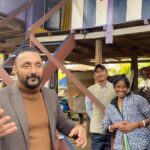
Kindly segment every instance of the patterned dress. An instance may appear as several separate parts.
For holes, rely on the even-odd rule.
[[[105,116],[103,120],[102,126],[103,130],[105,133],[108,132],[109,125],[110,125],[117,122],[125,120],[129,122],[138,122],[150,117],[150,106],[147,101],[147,100],[142,97],[139,95],[135,95],[131,93],[125,97],[124,97],[123,101],[122,114],[120,113],[118,108],[117,105],[117,98],[113,99],[111,103],[106,108],[105,112]],[[148,146],[148,142],[150,142],[150,137],[149,139],[150,133],[150,126],[146,127],[137,128],[130,132],[126,134],[129,144],[131,150],[143,150],[147,149]],[[124,135],[120,130],[116,130],[114,145],[114,149],[117,150],[124,150]]]

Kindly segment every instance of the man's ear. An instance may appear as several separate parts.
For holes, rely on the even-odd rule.
[[[16,75],[16,66],[14,64],[13,69],[12,71],[14,75]]]

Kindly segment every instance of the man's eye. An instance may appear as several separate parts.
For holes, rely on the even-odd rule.
[[[30,67],[27,65],[22,66],[25,68],[26,68]]]
[[[39,68],[42,67],[42,64],[37,64],[37,68],[38,66]]]

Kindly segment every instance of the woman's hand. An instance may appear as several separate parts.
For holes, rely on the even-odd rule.
[[[111,131],[116,131],[114,130],[119,129],[121,132],[125,127],[125,126],[127,123],[127,121],[120,121],[116,123],[114,123],[114,124],[110,126]]]
[[[137,128],[142,127],[143,127],[143,123],[141,122],[133,122],[131,123],[127,121],[120,121],[116,123],[114,123],[114,124],[110,126],[111,131],[113,131],[117,129],[119,129],[121,132],[126,133],[130,132]]]
[[[122,132],[127,133],[132,131],[137,128],[142,127],[142,124],[141,126],[142,122],[131,122],[133,123],[127,122],[122,131]]]

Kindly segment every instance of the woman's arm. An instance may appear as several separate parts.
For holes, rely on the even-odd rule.
[[[124,123],[125,125],[127,121],[124,121],[122,120],[115,123],[112,123],[111,117],[112,119],[113,110],[116,108],[114,107],[113,109],[111,104],[109,104],[106,108],[105,113],[104,120],[103,118],[102,124],[102,128],[104,133],[113,132],[117,129],[118,129],[122,130],[124,127]]]
[[[137,97],[139,110],[142,115],[143,113],[143,115],[145,119],[141,121],[142,123],[141,122],[141,127],[146,127],[150,125],[150,105],[147,100],[143,97],[138,95]]]
[[[132,131],[133,130],[137,128],[146,127],[150,125],[150,106],[146,99],[139,95],[134,95],[134,99],[137,103],[138,108],[137,110],[142,114],[145,119],[142,120],[137,122],[127,122],[123,129],[122,128],[122,132],[123,132],[127,133]]]
[[[119,130],[121,130],[121,131],[126,133],[130,132],[135,129],[137,128],[146,127],[149,125],[149,119],[147,119],[137,122],[133,122],[129,123],[131,122],[126,122],[126,124],[124,124],[123,128]],[[113,130],[114,127],[112,125],[111,129]]]
[[[144,116],[146,123],[147,124],[148,124],[150,117],[150,105],[147,100],[143,97],[139,95],[137,95],[138,106],[139,108],[140,113]]]
[[[111,132],[109,131],[109,127],[112,123],[112,122],[109,116],[109,105],[108,105],[105,110],[105,115],[102,122],[102,129],[104,133]]]
[[[112,110],[111,105],[110,103],[106,108],[105,113],[104,120],[103,118],[102,124],[102,128],[104,133],[113,132],[117,129],[122,130],[123,129],[125,124],[128,122],[123,120],[122,120],[115,123],[113,123],[111,118],[112,118],[113,109],[115,109],[114,107]]]

